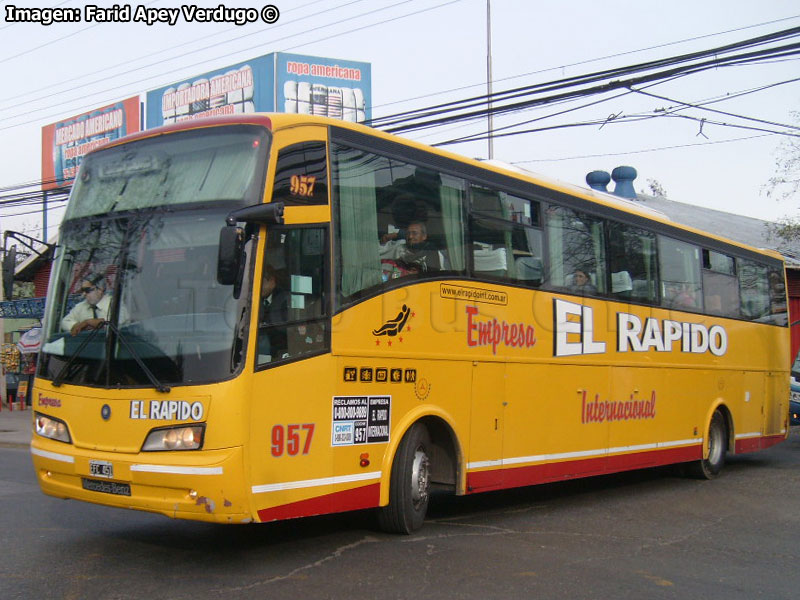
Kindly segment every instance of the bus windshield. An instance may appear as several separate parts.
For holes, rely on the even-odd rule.
[[[91,154],[83,163],[62,228],[51,282],[39,375],[56,382],[118,387],[206,383],[232,377],[242,362],[247,287],[234,298],[234,285],[222,286],[215,280],[219,231],[231,209],[257,202],[262,195],[268,142],[266,130],[248,126],[235,126],[166,135]]]
[[[237,125],[171,133],[101,150],[85,157],[75,183],[64,221],[68,221],[93,215],[138,210],[145,208],[206,203],[233,203],[242,206],[259,202],[263,191],[263,177],[269,141],[267,129],[253,126]]]
[[[155,212],[133,216],[70,223],[64,226],[45,326],[45,340],[39,376],[66,382],[105,386],[139,386],[152,384],[152,376],[163,385],[215,381],[231,377],[241,361],[243,328],[243,301],[234,298],[232,286],[220,286],[215,279],[218,233],[227,211],[168,213]]]

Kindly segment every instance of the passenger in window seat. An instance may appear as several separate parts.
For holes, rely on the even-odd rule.
[[[406,232],[406,250],[400,260],[406,265],[409,270],[420,272],[424,272],[441,269],[441,261],[439,252],[435,247],[428,239],[426,225],[421,222],[413,222],[408,225]]]
[[[584,270],[578,269],[573,273],[572,282],[570,289],[571,291],[583,294],[597,294],[598,291],[596,286],[592,283],[588,274]]]

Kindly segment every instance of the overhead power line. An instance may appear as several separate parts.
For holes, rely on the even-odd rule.
[[[643,76],[622,80],[616,80],[598,85],[537,98],[533,98],[493,107],[492,114],[504,114],[568,99],[575,99],[625,88],[630,89],[638,85],[672,77],[697,73],[712,68],[754,61],[768,53],[774,56],[773,51],[760,51],[746,56],[741,55],[724,59],[713,59],[704,63],[675,68]],[[398,124],[384,128],[387,132],[398,133],[430,128],[445,124],[477,119],[485,117],[487,111],[483,109],[449,115],[445,113],[453,111],[443,111],[440,116],[426,120]],[[784,56],[800,54],[800,44],[794,44],[780,49]]]
[[[311,41],[294,45],[281,51],[295,49],[310,44],[334,38],[349,33],[365,29],[434,10],[464,0],[450,0],[433,6],[358,27],[322,38],[316,38]],[[343,23],[412,2],[414,0],[402,0],[391,5],[371,10],[356,16],[347,18],[303,31],[302,35]],[[215,56],[216,59],[237,55],[249,50],[261,48],[267,43],[273,43],[296,38],[298,34],[292,34],[283,37],[261,42],[255,46]],[[35,113],[39,113],[55,107],[57,105],[51,105],[32,110],[26,107],[28,103],[24,103],[9,108],[23,108],[25,110],[21,113],[3,118],[0,123],[4,123],[10,120]],[[93,95],[115,91],[128,88],[132,85],[150,81],[155,78],[150,76],[141,79],[109,88],[93,93]],[[206,66],[208,61],[204,60],[167,71],[162,71],[159,76],[182,71],[188,68],[198,66]],[[0,131],[10,129],[52,117],[41,117],[1,127]],[[61,104],[82,100],[90,96],[83,95],[58,102]],[[78,107],[74,110],[93,107],[98,103]],[[151,66],[167,61],[160,61],[146,66]],[[140,67],[134,70],[140,70],[146,67]],[[53,114],[52,118],[58,117]]]
[[[708,38],[766,26],[800,18],[800,14],[792,16],[769,21],[683,39],[638,49],[625,51],[584,60],[546,68],[501,78],[493,79],[493,83],[497,83],[545,73],[555,71],[563,71],[568,68],[599,62],[624,56],[682,44]],[[373,106],[373,109],[431,97],[486,86],[486,81],[472,84],[389,102]]]
[[[615,68],[498,92],[491,96],[519,101],[500,105],[495,109],[498,114],[514,112],[541,105],[549,105],[622,89],[626,90],[613,98],[635,92],[666,100],[681,105],[659,114],[627,115],[614,119],[615,123],[630,122],[662,116],[670,116],[697,120],[701,119],[673,113],[686,108],[703,108],[703,104],[708,104],[792,81],[776,83],[716,99],[692,103],[688,103],[646,92],[640,85],[654,85],[714,67],[747,64],[778,56],[796,56],[800,51],[800,43],[790,44],[747,52],[740,52],[731,56],[718,56],[737,49],[750,48],[800,35],[800,27],[772,33],[712,49]],[[387,131],[400,131],[427,128],[483,118],[487,111],[481,110],[446,115],[450,106],[457,110],[475,105],[489,96],[484,95],[381,118],[396,124]],[[497,134],[497,137],[572,127],[599,126],[610,122],[608,118]],[[539,120],[583,108],[610,100],[606,98],[525,122],[506,126],[506,130]],[[611,76],[651,70],[653,65],[675,67],[636,77],[603,81]],[[732,117],[795,130],[794,126],[718,111]],[[482,133],[444,141],[433,145],[443,145],[485,139],[486,134]],[[558,92],[586,82],[600,84],[541,97],[527,97],[543,92]],[[413,114],[435,117],[441,113],[442,117],[416,122],[410,117],[407,125],[402,125],[402,115]],[[28,186],[38,186],[48,182],[30,182],[0,189],[0,192],[17,192]],[[13,196],[0,196],[0,207],[5,200],[24,201],[18,194]],[[709,124],[749,129],[739,125],[707,120]],[[714,58],[701,62],[679,63],[709,56]],[[754,128],[774,134],[786,132]]]
[[[723,115],[780,127],[791,129],[800,130],[800,126],[789,124],[775,122],[741,115],[725,111],[709,108],[700,104],[687,103],[664,96],[655,94],[641,90],[633,89],[632,92],[655,98],[660,99],[679,104],[683,107],[693,108]],[[787,80],[787,83],[800,81],[800,77],[791,80]]]
[[[800,133],[796,133],[726,122],[712,120],[688,115],[668,114],[639,114],[615,116],[613,120],[603,119],[596,119],[580,122],[566,123],[503,133],[492,136],[496,138],[564,129],[580,127],[614,125],[643,121],[658,118],[677,118],[694,121],[700,124],[699,134],[702,134],[702,128],[706,125],[711,125],[744,130],[764,132],[770,134],[800,138]],[[485,133],[481,136],[476,136],[469,141],[480,141],[487,138]],[[455,142],[439,142],[433,146],[443,146]]]
[[[637,64],[625,67],[608,69],[549,82],[520,87],[493,93],[491,97],[493,114],[500,114],[562,99],[581,97],[696,72],[710,68],[743,63],[777,57],[794,56],[800,53],[800,44],[792,44],[723,56],[730,53],[800,36],[800,27],[789,29],[702,51]],[[399,113],[371,120],[371,125],[390,132],[397,133],[486,116],[487,94],[466,99]],[[624,80],[619,78],[657,70],[663,70]],[[536,95],[571,90],[541,98],[532,98]]]
[[[755,135],[723,140],[718,140],[675,145],[617,152],[600,153],[566,157],[535,159],[511,162],[511,164],[518,165],[545,162],[563,162],[563,161],[626,155],[640,154],[693,147],[723,144],[752,140],[771,136],[773,134],[759,134]]]
[[[680,105],[663,109],[656,109],[650,113],[650,117],[667,116],[673,113],[691,108],[704,109],[705,105],[727,101],[783,85],[799,82],[800,78],[786,80],[741,91],[727,94],[723,96],[694,102],[685,102],[678,100],[668,100]],[[509,130],[583,109],[590,106],[612,101],[623,96],[638,92],[647,93],[640,89],[631,89],[625,92],[609,97],[556,112],[496,128],[492,132],[493,137],[502,137],[524,133],[528,133],[532,130],[518,130],[509,134],[503,133]],[[438,142],[432,145],[439,146],[485,140],[488,134],[484,128],[480,132]],[[776,122],[723,111],[716,112],[744,120],[773,125],[791,130],[800,129],[797,125]],[[598,121],[593,121],[589,124],[599,123],[603,126],[611,122],[624,122],[623,115],[619,114],[610,119],[607,117]],[[670,79],[649,84],[648,88],[658,85],[662,85]],[[646,94],[659,98],[667,98],[653,94]],[[771,135],[780,134],[784,132],[776,132]],[[582,126],[582,124],[573,124],[573,126]]]

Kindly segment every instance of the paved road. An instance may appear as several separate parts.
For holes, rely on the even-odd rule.
[[[36,486],[27,449],[0,447],[0,599],[130,599],[361,598],[459,598],[636,599],[649,598],[794,599],[800,595],[800,431],[793,431],[789,441],[764,452],[732,458],[722,477],[712,483],[685,479],[668,470],[653,470],[466,498],[438,499],[422,531],[410,537],[385,535],[374,530],[369,514],[324,517],[269,525],[219,526],[170,520],[164,517],[48,498]]]

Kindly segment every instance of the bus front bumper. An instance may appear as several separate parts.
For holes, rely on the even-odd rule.
[[[246,500],[241,447],[211,450],[177,452],[127,453],[105,452],[80,448],[70,445],[45,439],[34,435],[31,451],[37,478],[43,492],[54,497],[75,499],[104,505],[160,513],[169,517],[223,523],[247,523],[253,521]]]

